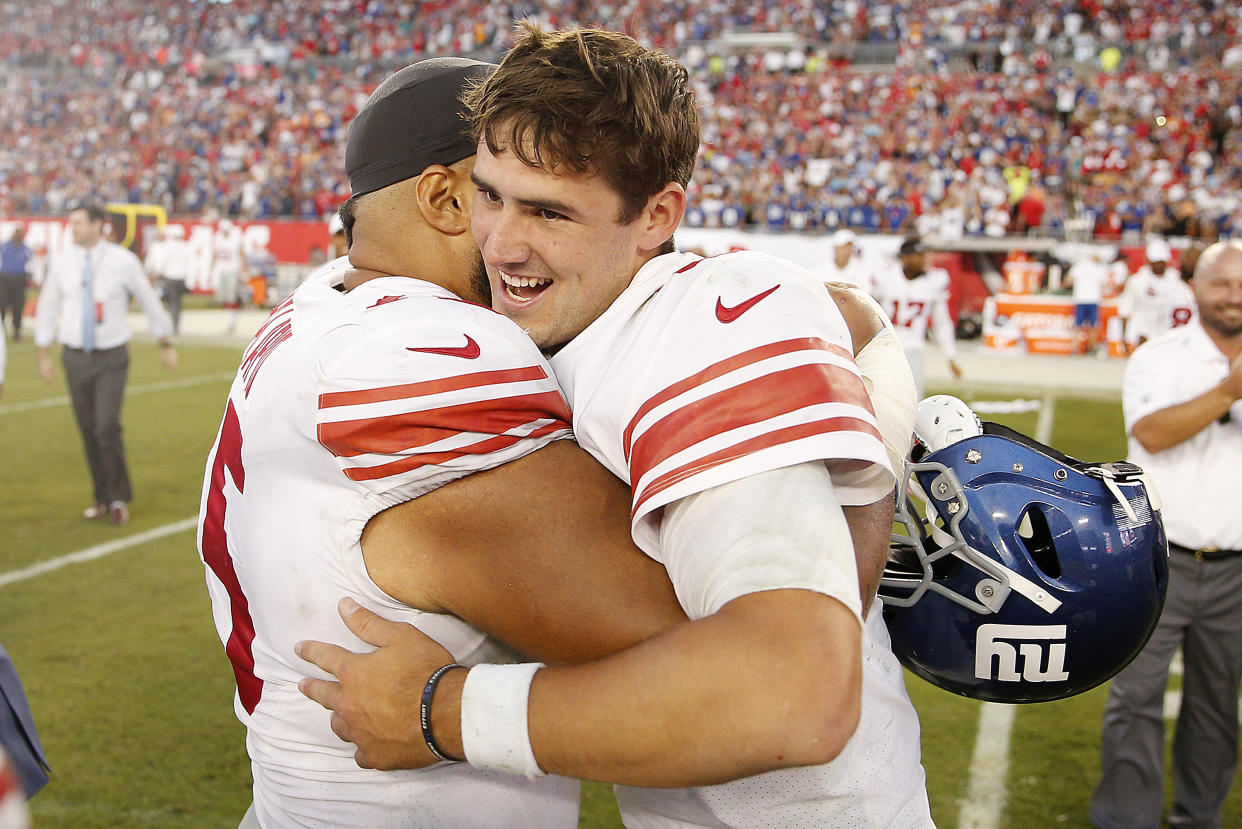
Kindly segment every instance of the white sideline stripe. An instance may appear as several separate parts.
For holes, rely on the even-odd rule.
[[[974,400],[969,403],[969,407],[979,414],[1016,414],[1040,411],[1042,404],[1040,400],[1030,399],[1015,399],[1011,400]]]
[[[1006,779],[1009,766],[1009,748],[1016,706],[994,703],[982,703],[975,746],[970,769],[969,789],[960,809],[958,823],[959,829],[998,829],[1007,801]],[[1034,439],[1047,445],[1051,437],[1055,412],[1055,396],[1047,393],[1040,402]]]
[[[1010,741],[1016,706],[986,702],[981,707],[976,741],[970,769],[970,783],[968,793],[959,813],[958,829],[997,829],[1007,800],[1005,781],[1008,770]]]
[[[0,574],[0,588],[60,569],[69,565],[94,560],[141,544],[197,527],[198,517],[194,516],[119,539],[38,563],[25,568]]]
[[[1176,689],[1170,689],[1165,692],[1163,703],[1163,718],[1166,720],[1176,720],[1180,711],[1181,700],[1182,696],[1181,691]]]
[[[1042,399],[1037,421],[1035,439],[1046,446],[1050,442],[1052,431],[1055,407],[1055,398],[1049,393]]]
[[[235,377],[235,373],[220,373],[132,386],[126,389],[126,396],[195,386],[231,380]],[[0,405],[0,414],[56,407],[70,404],[70,399],[67,395],[42,400]]]

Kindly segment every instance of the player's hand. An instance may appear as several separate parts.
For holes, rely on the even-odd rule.
[[[420,727],[420,699],[427,680],[435,669],[454,661],[448,651],[412,625],[388,621],[346,598],[337,607],[347,627],[361,639],[377,647],[372,653],[358,654],[328,643],[304,640],[294,647],[297,655],[336,677],[337,682],[306,677],[299,684],[299,691],[332,712],[332,730],[343,740],[356,744],[355,760],[360,767],[386,770],[423,768],[438,762],[428,749]]]
[[[175,371],[179,363],[179,356],[175,347],[170,344],[161,347],[160,351],[161,361],[164,367],[169,371]]]
[[[45,348],[40,348],[37,353],[38,363],[38,369],[40,376],[45,383],[50,385],[55,378],[55,371],[51,355],[49,349]]]
[[[948,363],[951,374],[955,380],[960,379],[962,375],[961,369],[958,363],[951,359]]]

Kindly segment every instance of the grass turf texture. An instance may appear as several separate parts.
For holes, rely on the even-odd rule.
[[[124,829],[128,827],[235,827],[251,797],[243,730],[232,715],[233,677],[215,634],[192,531],[188,530],[0,588],[0,638],[20,670],[54,771],[52,782],[30,804],[39,829]],[[50,388],[39,382],[30,342],[11,347],[8,380],[0,407],[0,462],[3,466],[3,533],[0,537],[0,574],[184,519],[197,513],[204,460],[219,422],[228,382],[241,348],[184,344],[180,371],[169,376],[150,342],[134,344],[124,420],[135,493],[132,524],[120,529],[79,518],[91,498],[80,442],[68,404],[42,405],[66,394],[62,379]],[[1087,826],[1086,806],[1098,769],[1098,736],[1104,689],[1074,699],[1018,709],[1011,745],[1007,809],[1000,824],[1011,829]],[[941,828],[957,827],[959,803],[965,797],[980,706],[909,677],[908,686],[922,719],[924,757],[934,817]],[[1120,408],[1115,398],[1056,398],[1052,444],[1084,459],[1107,460],[1124,457]],[[621,826],[609,787],[587,782],[580,826],[598,829]],[[1033,435],[1037,413],[990,417]],[[1224,825],[1242,826],[1242,797],[1235,792],[1227,802]],[[1002,398],[992,390],[964,390],[966,400]]]

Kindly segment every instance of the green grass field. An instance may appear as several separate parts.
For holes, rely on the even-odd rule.
[[[232,715],[232,675],[213,628],[192,529],[185,529],[96,558],[0,586],[0,637],[22,674],[54,772],[52,782],[30,804],[39,829],[122,829],[126,827],[235,827],[250,799],[244,732]],[[173,376],[163,371],[153,344],[135,344],[125,411],[126,438],[136,494],[131,525],[122,529],[82,520],[81,511],[91,499],[85,465],[62,382],[47,388],[36,378],[33,347],[28,343],[10,348],[8,381],[0,405],[0,468],[3,479],[0,579],[22,568],[185,520],[197,513],[204,458],[216,431],[228,382],[241,346],[183,344],[181,369]],[[1017,709],[1006,778],[1007,804],[999,824],[1010,829],[1087,826],[1087,802],[1098,771],[1098,736],[1104,689],[1074,699]],[[972,756],[981,706],[909,678],[909,689],[923,721],[923,748],[934,817],[940,827],[958,827],[961,802],[968,797]],[[1098,461],[1124,456],[1119,402],[1106,396],[1089,399],[1056,398],[1052,443],[1067,452]],[[581,827],[620,827],[609,788],[587,783]],[[1235,792],[1226,807],[1225,826],[1242,826],[1242,797]],[[1034,435],[1037,414],[994,418]],[[973,389],[966,399],[998,397],[994,391]]]

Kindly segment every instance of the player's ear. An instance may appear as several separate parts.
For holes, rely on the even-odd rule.
[[[643,222],[643,231],[640,237],[639,245],[642,250],[655,250],[671,238],[682,220],[686,207],[686,194],[684,189],[678,182],[669,182],[663,189],[650,198],[645,209],[637,221]]]
[[[424,170],[417,182],[415,193],[420,212],[427,223],[439,232],[449,235],[457,235],[469,231],[470,202],[464,193],[460,174],[452,169],[441,165],[433,165]]]

